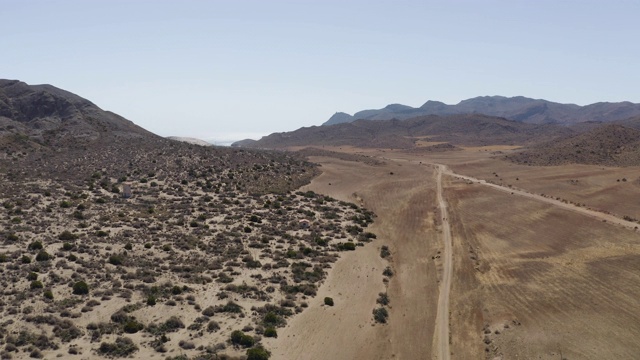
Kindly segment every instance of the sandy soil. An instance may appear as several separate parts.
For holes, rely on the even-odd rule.
[[[440,259],[434,259],[441,247],[435,225],[437,206],[435,200],[435,179],[433,169],[429,167],[406,166],[400,163],[388,163],[379,167],[327,158],[312,158],[322,164],[323,174],[312,182],[307,188],[344,200],[361,200],[365,207],[374,211],[378,216],[370,230],[378,235],[378,239],[354,254],[349,254],[338,261],[310,308],[292,320],[287,327],[279,332],[279,338],[268,345],[277,359],[410,359],[425,358],[425,354],[431,354],[438,295],[438,274],[441,268]],[[372,314],[378,293],[384,291],[382,272],[387,262],[379,257],[379,246],[388,244],[392,255],[391,263],[395,273],[388,283],[388,293],[390,300],[389,323],[374,325]],[[317,306],[326,293],[335,298],[337,304],[332,308],[321,308]]]
[[[308,188],[345,200],[359,201],[379,215],[372,229],[379,238],[368,248],[339,260],[310,309],[297,316],[273,343],[275,358],[344,359],[414,359],[450,357],[456,359],[635,359],[640,352],[636,339],[640,333],[640,266],[640,236],[635,228],[636,222],[622,216],[640,217],[640,206],[634,201],[640,169],[578,166],[536,168],[516,165],[491,158],[511,149],[486,147],[454,152],[415,155],[386,150],[337,148],[331,150],[375,156],[385,161],[385,165],[373,166],[327,158],[313,158],[322,164],[323,173]],[[371,311],[375,306],[375,294],[384,287],[378,270],[386,265],[376,252],[382,244],[389,244],[393,254],[391,262],[396,274],[388,284],[391,307],[389,324],[372,326]],[[446,280],[443,260],[447,259],[443,238],[446,228],[438,209],[446,200],[452,241],[452,272],[447,327],[439,319]],[[439,202],[434,168],[428,164],[446,164],[452,171],[442,179],[443,200]],[[321,297],[341,292],[350,306],[320,307]],[[448,334],[448,342],[442,343],[443,332]]]

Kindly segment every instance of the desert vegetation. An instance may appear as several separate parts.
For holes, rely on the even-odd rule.
[[[53,154],[33,148],[18,154],[6,147],[0,181],[0,264],[1,312],[0,342],[2,358],[69,356],[129,357],[180,349],[186,358],[221,358],[225,356],[245,356],[249,359],[268,359],[271,353],[260,344],[263,337],[275,338],[288,319],[304,310],[342,251],[353,251],[376,237],[365,230],[375,215],[361,207],[309,191],[296,193],[295,189],[315,173],[314,167],[300,158],[280,153],[210,148],[171,142],[162,147],[148,143],[134,149],[95,146],[87,149],[71,149],[63,154]],[[125,185],[132,190],[125,198]]]

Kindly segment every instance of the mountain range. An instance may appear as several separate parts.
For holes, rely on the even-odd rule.
[[[607,122],[625,119],[640,115],[640,104],[628,102],[601,102],[583,106],[572,104],[563,104],[540,99],[533,99],[525,97],[482,96],[464,100],[455,105],[449,105],[436,101],[428,101],[421,106],[417,108],[399,104],[391,104],[381,109],[360,111],[352,115],[341,112],[336,113],[322,125],[332,125],[360,120],[384,120],[397,119],[401,120],[428,115],[438,115],[481,114],[500,117],[515,121],[533,124],[550,124],[569,125],[586,121]]]

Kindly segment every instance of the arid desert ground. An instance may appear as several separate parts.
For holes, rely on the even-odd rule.
[[[536,167],[518,165],[499,159],[510,147],[483,147],[431,154],[404,153],[399,151],[335,147],[328,150],[344,153],[364,155],[383,162],[349,161],[343,156],[317,156],[310,159],[321,164],[322,174],[304,188],[347,201],[357,201],[378,215],[371,229],[378,237],[363,250],[340,257],[313,302],[320,302],[325,293],[336,300],[336,306],[327,310],[310,304],[310,309],[297,316],[268,344],[277,359],[417,359],[422,358],[485,359],[635,359],[640,352],[637,339],[640,334],[640,235],[635,227],[640,216],[640,207],[636,200],[640,194],[640,169],[580,165]],[[448,254],[452,261],[448,310],[447,345],[441,342],[442,321],[436,321],[444,284],[443,276]],[[387,290],[389,301],[389,316],[387,325],[373,325],[371,310],[376,307],[376,295]],[[437,164],[447,165],[442,175],[442,195],[446,203],[446,221],[438,203]],[[451,255],[445,251],[445,230],[449,225],[451,233]],[[381,273],[389,261],[394,276],[385,278]],[[379,253],[382,246],[388,246],[391,255],[383,260]]]

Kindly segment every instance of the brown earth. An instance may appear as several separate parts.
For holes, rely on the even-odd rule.
[[[454,172],[503,186],[499,190],[484,184],[450,176],[442,177],[453,241],[453,273],[449,309],[449,330],[451,359],[508,359],[521,358],[560,359],[634,359],[640,350],[636,340],[640,332],[640,318],[636,310],[640,308],[640,235],[632,227],[634,217],[640,217],[640,208],[632,201],[639,190],[636,183],[640,169],[579,165],[560,167],[528,167],[493,158],[512,151],[508,148],[480,147],[445,153],[416,154],[368,149],[345,148],[332,150],[377,157],[386,163],[376,166],[324,157],[311,159],[320,163],[323,174],[312,182],[309,188],[345,200],[361,200],[378,215],[371,230],[379,236],[367,249],[340,259],[319,291],[320,297],[342,290],[347,305],[321,311],[306,311],[292,320],[273,344],[275,358],[394,359],[437,358],[434,342],[443,246],[437,212],[436,191],[433,163],[447,164]],[[390,247],[395,274],[389,282],[390,315],[388,324],[373,324],[371,311],[376,305],[373,298],[383,285],[379,271],[385,264],[375,252],[383,243]],[[518,189],[510,193],[508,185]]]

